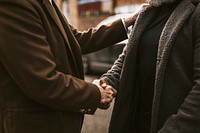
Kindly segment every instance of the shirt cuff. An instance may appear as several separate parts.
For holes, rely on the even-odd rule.
[[[128,31],[128,26],[127,28],[125,22],[123,18],[121,18],[123,24],[126,31]]]

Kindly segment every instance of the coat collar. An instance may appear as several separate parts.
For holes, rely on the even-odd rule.
[[[56,24],[63,35],[65,34],[65,32],[63,28],[62,24],[57,14],[56,13],[55,9],[53,8],[53,4],[52,6],[49,0],[43,0],[43,3],[48,12],[52,18],[53,20]]]
[[[161,35],[158,48],[157,59],[155,86],[153,103],[152,112],[152,132],[157,132],[157,123],[159,111],[160,99],[161,94],[162,90],[163,80],[168,59],[169,59],[171,49],[174,44],[174,40],[176,39],[177,35],[182,27],[192,14],[195,8],[195,4],[199,2],[196,0],[182,0],[177,7],[176,7],[166,23],[166,24]],[[131,35],[129,41],[128,48],[126,56],[127,60],[129,57],[132,61],[134,56],[134,59],[137,58],[137,48],[139,44],[139,38],[140,40],[142,34],[147,26],[157,13],[159,7],[147,6],[141,13],[136,21]]]
[[[170,54],[170,52],[178,33],[184,24],[189,18],[193,12],[195,8],[195,6],[193,2],[197,2],[198,1],[190,0],[182,0],[179,4],[175,9],[171,15],[166,23],[166,24],[161,35],[158,47],[157,60],[156,73],[155,86],[154,94],[153,105],[152,109],[153,109],[152,117],[152,121],[151,123],[153,127],[152,128],[152,132],[157,132],[157,123],[159,111],[160,99],[161,94],[162,90],[163,83],[163,79],[165,72],[165,71]],[[147,7],[146,11],[144,13],[138,21],[139,22],[143,20],[145,20],[144,25],[147,25],[149,21],[150,18],[150,21],[153,17],[153,15],[148,15],[150,11],[151,12],[155,12],[157,10],[153,8],[155,7]],[[145,28],[141,26],[140,26],[143,30]]]
[[[176,37],[178,33],[181,28],[191,15],[192,14],[195,7],[189,0],[183,0],[177,7],[173,12],[169,18],[165,26],[161,35],[158,48],[158,52],[157,57],[159,60],[163,60],[167,61],[168,57],[168,53],[170,50]]]
[[[51,4],[49,0],[42,0],[45,7],[50,15],[52,19],[55,23],[59,29],[63,36],[66,42],[67,43],[71,53],[73,53],[70,44],[69,46],[69,41],[63,26],[55,10]],[[54,2],[53,0],[52,2]]]

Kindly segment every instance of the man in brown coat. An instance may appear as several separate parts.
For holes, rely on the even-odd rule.
[[[105,90],[98,86],[84,81],[84,75],[81,55],[96,51],[116,43],[117,42],[127,38],[126,32],[122,20],[118,20],[109,25],[102,26],[98,29],[90,29],[84,32],[80,32],[73,28],[67,21],[57,7],[54,2],[52,3],[48,0],[0,0],[0,133],[79,133],[81,130],[84,114],[93,114],[98,107],[103,108],[112,101],[112,96],[114,93],[112,89]],[[125,25],[128,26],[135,21],[134,14],[132,19],[125,19]]]

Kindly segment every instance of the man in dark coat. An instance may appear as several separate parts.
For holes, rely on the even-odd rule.
[[[98,107],[103,108],[112,100],[112,94],[115,93],[111,90],[105,90],[98,86],[84,81],[83,65],[81,55],[93,52],[111,45],[126,38],[127,38],[125,26],[128,26],[135,21],[136,14],[130,19],[125,19],[124,22],[120,19],[111,24],[102,26],[98,29],[92,29],[82,32],[76,30],[70,25],[53,1],[45,0],[0,0],[0,133],[80,133],[84,116],[84,114],[93,114]]]
[[[110,133],[194,133],[200,133],[200,7],[199,0],[149,0],[149,6],[144,9],[139,16],[135,24],[128,44],[111,69],[107,73],[102,76],[100,83],[104,88],[106,83],[117,89],[118,93],[115,102],[109,130]]]

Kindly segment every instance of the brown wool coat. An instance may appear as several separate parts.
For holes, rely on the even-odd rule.
[[[164,28],[161,35],[158,48],[157,59],[155,83],[153,103],[152,106],[152,112],[151,133],[200,133],[200,7],[199,0],[182,0],[171,15]],[[129,133],[127,130],[128,126],[135,126],[136,123],[133,121],[137,119],[136,110],[139,105],[138,99],[139,89],[136,85],[137,75],[137,51],[140,37],[148,24],[155,15],[157,11],[156,7],[148,6],[141,14],[136,22],[131,36],[129,40],[129,43],[111,69],[103,76],[108,78],[111,85],[118,89],[118,94],[115,103],[109,131],[111,133]],[[130,125],[131,120],[134,122]]]
[[[121,20],[117,20],[113,24],[101,27],[98,29],[90,29],[84,32],[80,32],[75,29],[63,18],[61,13],[59,17],[50,4],[48,0],[0,0],[0,133],[79,133],[81,129],[84,114],[93,114],[98,106],[100,99],[100,93],[97,87],[90,83],[83,81],[83,68],[81,54],[86,54],[104,48],[124,39],[127,38],[126,31]]]

